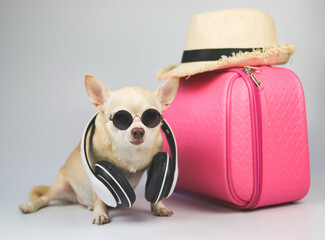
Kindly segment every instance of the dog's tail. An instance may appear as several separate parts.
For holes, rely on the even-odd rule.
[[[48,193],[49,189],[49,186],[37,186],[33,187],[30,191],[30,200],[32,201],[37,199]]]

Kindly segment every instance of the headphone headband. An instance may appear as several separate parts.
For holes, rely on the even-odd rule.
[[[177,147],[176,140],[174,136],[173,132],[171,128],[165,119],[163,119],[162,122],[161,128],[165,135],[169,146],[171,156],[174,161],[175,165],[174,179],[172,185],[172,186],[167,196],[167,198],[172,194],[175,188],[178,176],[178,160]]]

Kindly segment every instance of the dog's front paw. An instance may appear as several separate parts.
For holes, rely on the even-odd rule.
[[[94,209],[93,207],[94,212],[93,217],[94,217],[92,222],[93,224],[102,225],[110,222],[108,215],[108,211],[106,206],[100,199],[94,191]]]
[[[155,216],[165,216],[169,217],[173,216],[173,212],[167,208],[165,207],[161,208],[157,208],[153,209],[153,212]]]
[[[106,224],[110,222],[109,218],[107,214],[103,214],[99,215],[94,215],[94,218],[92,222],[94,224],[101,225]]]
[[[102,225],[110,222],[108,214],[108,212],[105,205],[103,204],[98,204],[94,206],[94,211],[92,224]]]
[[[152,204],[151,206],[151,210],[155,216],[164,216],[169,217],[173,216],[173,212],[169,209],[168,209],[161,201],[156,204]]]

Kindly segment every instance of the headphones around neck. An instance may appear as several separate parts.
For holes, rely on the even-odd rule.
[[[81,151],[82,161],[87,174],[92,184],[94,190],[102,201],[107,205],[111,207],[115,207],[119,205],[131,207],[136,198],[134,191],[125,177],[112,163],[103,160],[96,163],[94,171],[92,169],[87,158],[86,139],[90,128],[92,128],[89,142],[91,145],[91,140],[95,127],[95,121],[98,113],[96,113],[89,122],[84,131],[81,143]],[[168,198],[173,193],[178,177],[177,152],[177,147],[175,138],[171,129],[167,122],[163,118],[161,128],[166,137],[169,147],[171,156],[165,152],[158,152],[153,158],[148,173],[145,189],[145,198],[151,203],[155,204],[163,198]]]

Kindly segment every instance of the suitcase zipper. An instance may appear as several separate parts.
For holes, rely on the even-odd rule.
[[[253,80],[257,87],[261,90],[263,89],[263,87],[259,81],[252,72],[252,70],[257,71],[255,72],[260,72],[260,69],[255,67],[247,66],[246,65],[243,69],[243,71],[245,71],[249,77]]]
[[[263,88],[262,84],[259,81],[252,72],[253,69],[257,73],[261,71],[259,68],[249,67],[251,66],[247,66],[242,69],[253,81],[257,87],[257,88],[253,85],[252,81],[247,81],[251,84],[251,88],[253,92],[253,105],[254,105],[252,116],[254,121],[253,128],[254,126],[253,132],[255,136],[254,143],[254,155],[255,159],[254,164],[254,182],[255,188],[253,192],[253,196],[250,202],[244,207],[251,208],[255,208],[259,201],[261,196],[262,186],[262,169],[263,171],[262,165],[263,161],[262,150],[262,118],[261,107],[260,92]]]
[[[246,82],[251,100],[250,103],[251,113],[252,129],[253,151],[253,191],[251,199],[247,202],[245,202],[238,197],[235,192],[232,183],[231,177],[231,172],[229,168],[228,177],[230,193],[238,203],[237,207],[247,209],[256,207],[260,199],[262,188],[262,125],[261,106],[260,95],[259,91],[263,89],[262,85],[251,71],[260,72],[260,69],[255,67],[245,66],[242,70],[236,69],[232,69],[241,76],[244,80]],[[230,161],[230,153],[228,149],[227,154],[227,161]],[[228,143],[230,143],[230,133],[231,132],[227,133]],[[230,85],[229,94],[233,84],[233,80]],[[230,110],[226,112],[230,114]],[[226,128],[229,130],[230,126]],[[227,114],[229,118],[231,117]],[[230,94],[228,95],[230,98]],[[245,74],[242,73],[245,72]],[[230,164],[230,162],[227,163]]]

